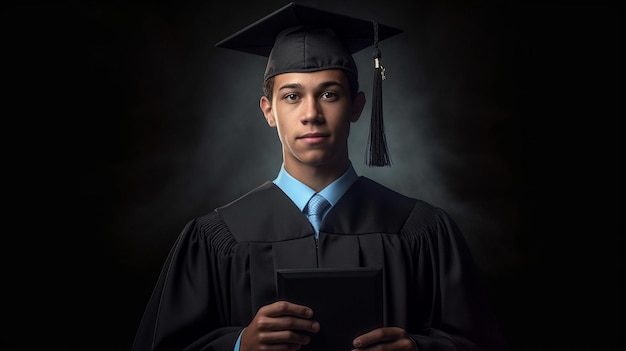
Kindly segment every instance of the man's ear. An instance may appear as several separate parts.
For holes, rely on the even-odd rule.
[[[274,127],[276,127],[276,123],[275,119],[273,115],[272,104],[270,100],[265,96],[262,96],[260,100],[260,107],[262,111],[269,126]]]
[[[364,93],[361,91],[356,94],[352,101],[351,114],[351,122],[355,122],[359,119],[364,108],[366,102],[366,98]]]

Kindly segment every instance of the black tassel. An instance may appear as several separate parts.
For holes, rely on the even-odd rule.
[[[385,78],[385,69],[381,64],[381,53],[378,47],[378,24],[374,21],[374,32],[375,36],[373,57],[375,66],[373,87],[372,111],[370,123],[370,132],[368,140],[368,151],[366,155],[366,164],[369,166],[382,167],[391,165],[391,160],[389,155],[384,128],[383,115],[382,86],[382,82]]]

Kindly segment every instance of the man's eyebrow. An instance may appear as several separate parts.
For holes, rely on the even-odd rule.
[[[340,82],[336,81],[329,81],[321,83],[317,86],[320,88],[327,88],[333,86],[338,86],[342,88],[344,88],[344,87]],[[303,89],[303,85],[299,83],[289,83],[284,85],[283,85],[277,90],[294,89]]]
[[[339,86],[340,88],[344,88],[344,87],[340,82],[336,81],[326,81],[328,82],[324,82],[319,85],[320,88],[327,88],[333,86]]]
[[[303,87],[301,84],[297,83],[291,83],[283,85],[277,90],[293,89],[302,89]]]

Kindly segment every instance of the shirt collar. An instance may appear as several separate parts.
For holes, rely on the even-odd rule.
[[[283,163],[277,177],[273,181],[294,203],[298,208],[302,211],[309,200],[315,193],[315,191],[292,176],[285,170]],[[348,189],[358,178],[358,176],[351,163],[344,174],[320,191],[320,195],[327,199],[333,207]]]

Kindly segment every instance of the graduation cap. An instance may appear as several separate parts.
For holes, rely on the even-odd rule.
[[[391,163],[385,137],[382,115],[382,80],[385,79],[378,42],[402,32],[402,30],[371,21],[331,12],[291,2],[270,14],[217,43],[216,46],[268,57],[264,81],[281,73],[310,72],[328,69],[341,69],[346,72],[354,89],[358,89],[358,70],[352,54],[371,46],[374,46],[373,55],[375,72],[373,90],[372,112],[366,157],[366,165],[371,166],[389,166]]]

